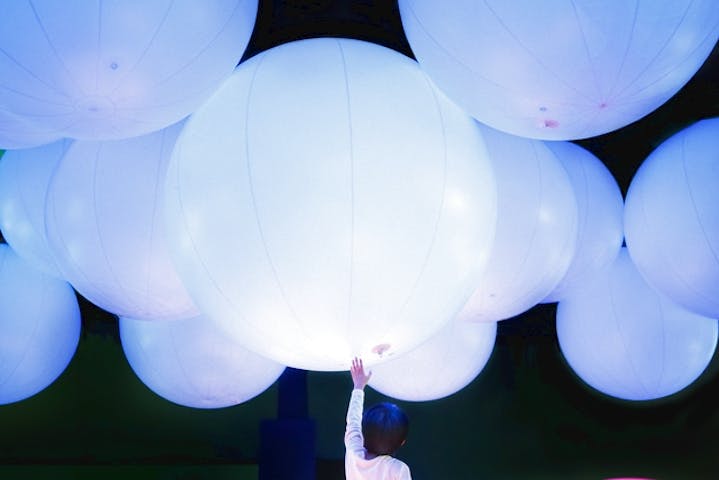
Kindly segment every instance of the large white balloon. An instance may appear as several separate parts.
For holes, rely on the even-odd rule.
[[[409,401],[427,401],[439,399],[454,394],[465,387],[476,378],[485,366],[494,348],[497,328],[497,322],[488,323],[470,322],[455,319],[447,324],[443,329],[417,348],[405,354],[373,367],[369,386],[383,394],[397,399]]]
[[[46,222],[48,241],[62,275],[86,298],[100,307],[114,314],[144,319],[163,319],[184,318],[198,313],[175,270],[166,243],[162,211],[163,189],[168,160],[182,125],[177,124],[159,132],[124,140],[99,142],[75,140],[60,162],[51,181],[47,197]]]
[[[75,293],[68,283],[49,276],[31,267],[13,252],[8,245],[0,244],[0,404],[13,403],[27,398],[43,390],[56,380],[65,369],[73,357],[79,341],[81,327],[80,312]]]
[[[547,0],[538,5],[535,0],[455,0],[447,2],[432,0],[399,0],[404,29],[416,58],[440,88],[481,122],[506,132],[538,139],[567,140],[594,136],[614,130],[641,118],[660,106],[680,89],[696,72],[710,53],[719,35],[719,4],[716,0],[586,1]]]
[[[176,146],[168,175],[167,216],[174,258],[184,282],[199,307],[252,349],[285,365],[312,370],[346,370],[353,355],[362,355],[369,364],[415,347],[450,320],[469,295],[483,267],[494,232],[496,205],[494,179],[477,124],[437,90],[413,61],[389,49],[356,40],[324,38],[289,43],[260,54],[244,64],[188,122]]]
[[[557,157],[543,142],[506,134],[487,127],[482,127],[497,181],[498,211],[496,234],[487,268],[477,289],[460,313],[460,318],[470,321],[498,321],[520,314],[542,301],[555,287],[565,274],[574,256],[577,236],[577,203],[568,175]]]
[[[628,249],[639,270],[650,284],[684,307],[703,315],[719,318],[719,118],[699,122],[674,135],[659,146],[643,163],[632,180],[627,195],[625,214],[625,234]]]
[[[19,0],[4,3],[3,14],[8,20],[0,31],[0,67],[3,88],[0,94],[0,108],[18,116],[37,126],[39,131],[66,137],[89,139],[118,139],[147,133],[169,126],[191,113],[231,73],[241,57],[251,35],[257,11],[257,0],[205,0],[199,9],[196,0],[115,1],[85,0],[68,2],[52,0]]]
[[[205,315],[164,322],[151,322],[120,317],[120,333],[123,350],[130,365],[141,381],[154,392],[164,398],[180,405],[197,408],[219,408],[237,405],[257,396],[271,386],[286,368],[245,349],[227,337]]]
[[[31,124],[14,114],[0,108],[0,149],[17,149],[30,148],[60,140],[60,135],[55,132],[44,132],[37,126]]]
[[[562,353],[575,373],[590,386],[608,395],[629,400],[649,400],[671,395],[690,385],[704,370],[713,356],[717,342],[717,320],[701,316],[684,309],[647,285],[633,264],[624,247],[612,265],[601,271],[591,280],[571,290],[570,295],[558,303],[557,318],[557,334]]]
[[[0,161],[0,228],[4,238],[17,254],[36,268],[56,277],[62,277],[47,240],[45,225],[45,203],[48,189],[53,173],[71,142],[66,139],[43,146],[22,150],[14,150],[6,152]]]
[[[571,287],[611,263],[618,253],[622,245],[623,235],[623,199],[621,191],[612,174],[600,160],[588,151],[570,142],[547,142],[546,144],[561,162],[568,174],[574,191],[578,209],[578,229],[576,250],[566,274],[555,288],[543,301],[548,302],[556,302],[566,295]]]

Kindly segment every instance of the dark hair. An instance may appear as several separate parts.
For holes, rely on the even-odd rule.
[[[364,412],[362,422],[362,427],[364,439],[364,445],[367,451],[376,455],[392,455],[404,442],[408,434],[409,426],[409,422],[407,417],[403,411],[396,405],[391,403],[384,402],[373,406]]]

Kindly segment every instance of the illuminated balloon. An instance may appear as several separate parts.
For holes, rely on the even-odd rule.
[[[399,0],[403,27],[413,52],[422,67],[443,91],[479,121],[509,133],[538,139],[563,140],[591,137],[617,129],[639,119],[659,107],[678,91],[697,71],[710,53],[719,35],[719,4],[716,0],[590,1],[548,0],[538,6],[535,0],[454,0],[446,3],[433,0]]]
[[[0,108],[0,149],[18,149],[29,148],[50,143],[58,140],[62,137],[54,132],[47,132],[39,131],[38,127],[29,123],[17,116]]]
[[[674,135],[659,146],[643,163],[632,180],[627,195],[625,214],[625,231],[627,246],[634,262],[646,281],[679,304],[702,315],[719,319],[719,118],[699,122]]]
[[[83,296],[100,307],[115,314],[143,319],[172,319],[196,315],[197,311],[175,270],[165,240],[165,232],[162,217],[162,190],[170,154],[182,126],[178,124],[161,131],[130,139],[104,142],[74,141],[57,168],[48,190],[46,221],[48,241],[62,274]]]
[[[482,127],[497,181],[498,211],[496,233],[487,268],[477,289],[459,315],[467,321],[498,321],[517,315],[533,307],[545,298],[565,275],[574,255],[577,236],[577,206],[574,193],[567,172],[552,151],[543,142],[506,134],[486,127]]]
[[[443,329],[417,348],[407,353],[372,367],[369,386],[383,394],[397,399],[409,401],[426,401],[439,399],[453,394],[464,388],[477,377],[486,364],[493,350],[496,338],[497,322],[481,323],[452,320]]]
[[[222,408],[242,403],[258,395],[271,386],[284,371],[285,367],[246,350],[222,334],[210,320],[203,316],[164,322],[153,322],[124,318],[120,318],[120,333],[123,350],[130,365],[141,381],[154,392],[164,398],[180,405],[197,408]]]
[[[0,229],[6,241],[18,255],[33,266],[48,274],[61,278],[62,275],[56,264],[47,239],[45,227],[45,202],[48,188],[54,171],[71,142],[66,139],[43,146],[22,150],[7,151],[0,161]]]
[[[169,126],[191,113],[234,69],[241,57],[252,33],[257,11],[257,0],[206,0],[199,9],[196,0],[115,1],[85,0],[66,2],[51,0],[19,0],[3,4],[4,25],[0,32],[0,67],[3,88],[0,94],[0,108],[22,118],[42,131],[62,137],[103,140],[124,138],[148,133]]]
[[[73,357],[79,341],[81,326],[80,313],[75,293],[68,283],[49,276],[31,267],[13,252],[7,244],[0,244],[0,404],[7,404],[23,400],[40,392],[56,380],[65,369]]]
[[[570,142],[547,142],[546,144],[562,163],[569,176],[574,191],[578,209],[578,222],[577,247],[568,271],[559,283],[542,302],[556,302],[566,295],[569,288],[611,263],[618,253],[622,245],[623,235],[623,196],[612,174],[600,160],[588,151]]]
[[[177,143],[168,174],[167,211],[170,245],[180,274],[199,308],[252,350],[288,366],[310,370],[346,370],[353,355],[362,355],[369,364],[416,347],[450,320],[469,295],[483,267],[494,232],[496,205],[494,179],[477,124],[436,90],[415,62],[389,49],[356,40],[325,38],[288,43],[251,58],[190,118]]]
[[[646,284],[634,266],[624,247],[613,264],[600,272],[592,279],[571,290],[568,297],[559,302],[557,313],[557,333],[561,351],[574,372],[590,386],[607,395],[629,400],[649,400],[671,395],[690,385],[704,370],[713,356],[717,341],[717,320],[697,315],[682,308]]]

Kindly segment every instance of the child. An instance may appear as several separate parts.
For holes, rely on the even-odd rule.
[[[408,430],[408,419],[398,406],[388,403],[380,403],[367,410],[363,416],[364,389],[372,373],[365,373],[362,360],[356,358],[352,360],[351,374],[354,386],[351,396],[346,419],[347,423],[345,437],[346,454],[345,459],[345,472],[347,480],[411,480],[410,470],[406,464],[391,456],[397,449],[405,443]]]

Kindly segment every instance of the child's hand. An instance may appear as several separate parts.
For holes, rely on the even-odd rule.
[[[364,389],[368,382],[371,376],[372,372],[365,373],[362,360],[355,357],[352,361],[352,365],[350,370],[355,390],[356,389]]]

